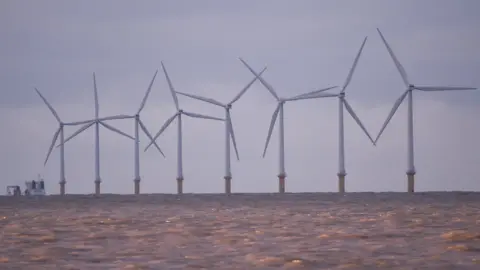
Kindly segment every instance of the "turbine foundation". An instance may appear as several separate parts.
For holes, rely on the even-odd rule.
[[[134,194],[136,195],[140,194],[140,179],[134,179]]]
[[[408,180],[407,192],[412,193],[414,192],[414,183],[415,183],[414,179],[415,173],[413,172],[414,173],[410,172],[407,172],[407,182]]]
[[[60,195],[65,195],[65,187],[66,181],[64,180],[59,183],[60,185]]]
[[[177,181],[177,194],[183,194],[183,180],[185,180],[181,177],[180,177],[176,179]]]
[[[345,178],[346,174],[344,173],[339,173],[337,174],[338,178],[338,192],[341,193],[345,193]]]
[[[279,193],[285,193],[285,181],[286,175],[284,174],[280,174],[278,175],[279,185]]]
[[[232,177],[230,176],[226,176],[224,177],[225,183],[225,194],[231,194],[231,181]]]
[[[100,191],[100,187],[101,181],[99,180],[95,180],[95,195],[100,195],[101,189]]]

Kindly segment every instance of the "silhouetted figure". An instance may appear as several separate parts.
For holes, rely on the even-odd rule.
[[[31,189],[34,190],[36,189],[36,184],[35,180],[32,180],[32,182]]]

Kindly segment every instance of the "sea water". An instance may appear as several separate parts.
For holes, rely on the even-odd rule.
[[[102,195],[98,197],[87,195],[32,197],[0,197],[0,269],[236,269],[428,269],[480,269],[480,193],[446,192],[442,193],[356,193],[336,194],[330,193],[276,194],[192,195]]]

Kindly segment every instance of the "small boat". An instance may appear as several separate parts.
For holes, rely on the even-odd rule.
[[[25,182],[25,186],[24,195],[27,196],[45,196],[46,194],[45,187],[45,183],[43,179],[38,174],[38,178],[37,181],[33,180]],[[15,185],[16,186],[7,186],[7,195],[12,196],[21,196],[22,194],[20,187]]]

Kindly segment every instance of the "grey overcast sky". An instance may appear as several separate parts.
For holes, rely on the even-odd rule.
[[[152,75],[163,60],[177,90],[229,101],[253,77],[237,58],[242,57],[257,71],[268,65],[264,77],[281,95],[287,97],[327,86],[342,85],[364,36],[369,37],[346,97],[371,134],[375,137],[393,104],[404,88],[401,78],[375,29],[380,28],[414,83],[429,85],[459,85],[480,87],[480,0],[451,1],[443,0],[285,1],[281,0],[247,1],[146,1],[105,1],[2,0],[0,4],[0,67],[1,185],[19,184],[43,174],[49,193],[59,193],[59,151],[54,151],[46,167],[42,163],[58,123],[34,91],[35,86],[44,94],[65,122],[90,119],[94,116],[92,72],[96,72],[101,116],[136,113]],[[480,145],[478,141],[480,134],[480,91],[414,93],[417,191],[480,190]],[[338,103],[336,98],[286,103],[285,109],[287,192],[337,191]],[[278,132],[275,128],[266,157],[261,158],[269,123],[277,102],[258,80],[231,111],[241,159],[232,163],[234,192],[276,192],[278,168]],[[406,104],[404,102],[375,148],[351,118],[345,114],[347,191],[406,191]],[[221,122],[193,119],[184,119],[184,191],[203,193],[223,192],[224,160],[224,128]],[[101,128],[101,163],[102,193],[133,193],[134,142]],[[153,148],[141,153],[142,191],[152,193],[176,193],[176,129],[174,124],[157,141],[167,155],[165,159]],[[66,145],[67,193],[92,193],[94,189],[94,131],[90,128]],[[151,133],[155,133],[176,110],[163,73],[159,72],[142,117]],[[179,96],[180,106],[189,111],[223,117],[222,108]],[[133,135],[134,125],[132,120],[110,121],[113,126]],[[141,136],[142,151],[149,141]],[[73,133],[77,128],[66,128],[66,135]]]

